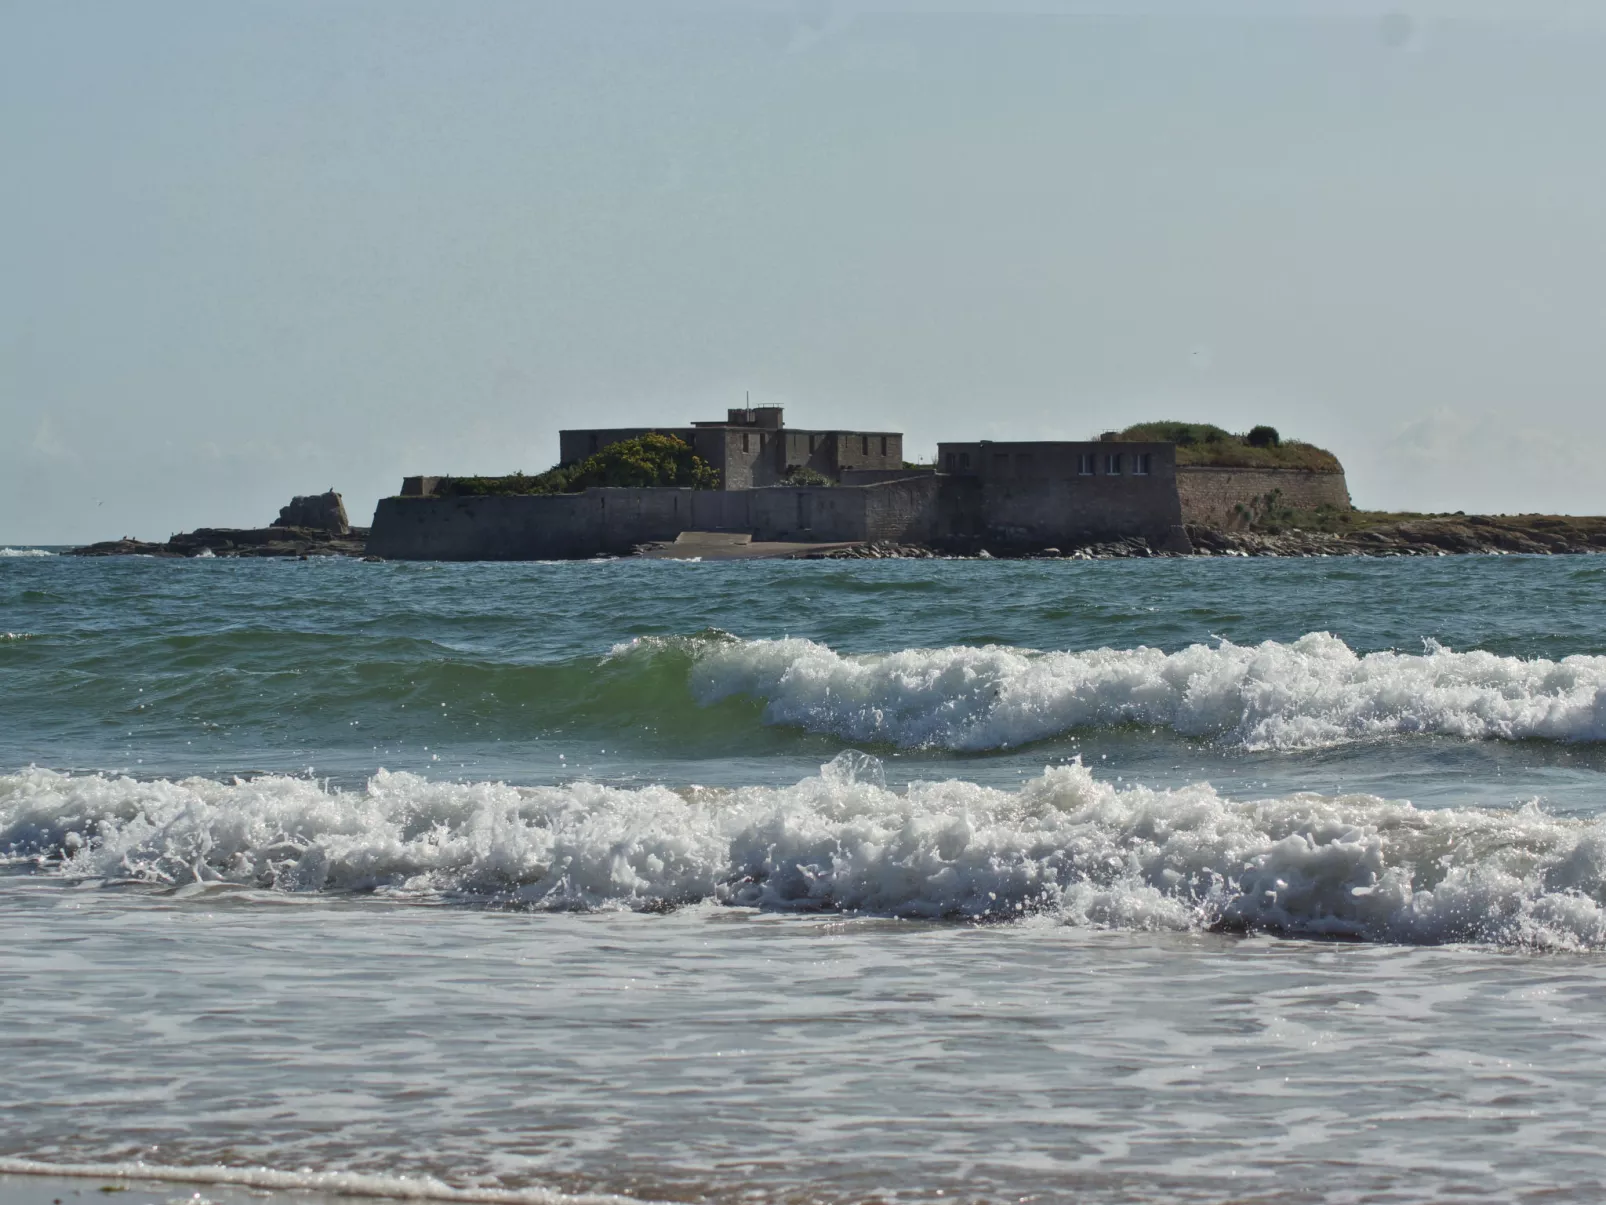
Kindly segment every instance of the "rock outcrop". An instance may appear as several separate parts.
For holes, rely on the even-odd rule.
[[[295,496],[289,504],[281,509],[274,527],[285,528],[301,528],[324,531],[339,536],[349,535],[351,529],[340,493],[332,489],[320,495]]]
[[[88,556],[142,555],[160,557],[302,557],[340,555],[359,557],[364,554],[369,529],[350,527],[340,494],[332,490],[322,495],[299,496],[281,510],[278,524],[256,529],[202,528],[174,535],[166,542],[144,541],[128,537],[72,549],[69,555]]]

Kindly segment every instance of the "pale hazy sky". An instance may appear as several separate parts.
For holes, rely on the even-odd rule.
[[[904,429],[910,451],[929,457],[940,438],[1076,438],[1147,417],[1270,424],[1338,452],[1360,506],[1606,513],[1606,21],[1606,4],[1524,5],[1251,4],[579,3],[299,0],[0,1],[0,542],[65,542],[268,522],[291,494],[340,488],[357,522],[408,473],[538,471],[556,460],[558,427],[671,423],[716,416],[743,399],[784,404],[794,425]]]

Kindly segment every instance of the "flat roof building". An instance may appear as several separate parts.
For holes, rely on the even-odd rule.
[[[576,429],[560,431],[560,459],[563,464],[575,464],[611,445],[650,433],[675,436],[690,445],[698,456],[721,473],[722,489],[733,490],[784,484],[804,469],[840,484],[863,475],[903,470],[903,433],[883,431],[814,430],[786,428],[781,406],[730,409],[725,420],[698,421],[683,427]]]

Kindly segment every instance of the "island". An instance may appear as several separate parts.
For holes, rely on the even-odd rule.
[[[559,463],[539,474],[407,476],[396,495],[380,500],[370,529],[351,527],[338,492],[295,498],[267,528],[203,529],[151,543],[127,538],[74,550],[84,556],[140,554],[165,557],[362,556],[370,560],[549,560],[627,557],[692,559],[950,557],[1091,559],[1164,556],[1418,556],[1606,551],[1606,519],[1539,515],[1507,516],[1425,515],[1362,511],[1352,505],[1342,464],[1332,453],[1261,424],[1239,434],[1204,423],[1148,422],[1083,441],[982,440],[939,443],[931,463],[906,462],[902,432],[789,428],[779,406],[730,409],[725,418],[672,427],[562,430]]]

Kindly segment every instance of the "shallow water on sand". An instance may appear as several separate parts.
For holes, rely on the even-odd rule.
[[[1596,1198],[1606,1171],[1591,1124],[1606,1103],[1606,796],[1606,565],[1594,558],[1448,558],[1424,561],[913,562],[449,566],[6,558],[0,575],[0,1018],[9,1054],[0,1064],[0,1160],[271,1168],[311,1191],[326,1173],[375,1175],[366,1188],[606,1192],[670,1199],[1370,1200]]]

